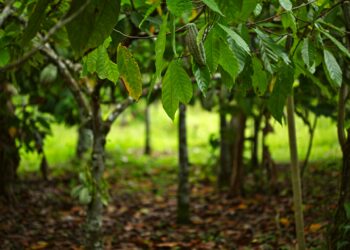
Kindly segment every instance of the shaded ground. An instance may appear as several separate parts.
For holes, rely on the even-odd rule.
[[[176,225],[176,186],[172,184],[177,175],[175,171],[165,167],[134,173],[128,168],[109,170],[108,174],[111,185],[111,202],[105,210],[104,223],[104,230],[106,249],[291,249],[294,237],[294,230],[291,193],[288,180],[282,178],[280,184],[280,194],[276,196],[264,194],[263,188],[254,187],[252,178],[248,178],[246,197],[242,198],[229,199],[225,193],[219,194],[212,183],[199,178],[193,178],[192,191],[192,224],[187,226]],[[84,207],[78,204],[70,195],[73,177],[67,175],[56,177],[49,182],[44,182],[34,175],[29,175],[17,188],[17,204],[12,207],[2,203],[0,207],[0,249],[82,249],[83,239],[82,227],[85,217]],[[305,230],[309,249],[324,249],[327,225],[335,208],[337,184],[338,177],[333,167],[323,168],[329,170],[316,170],[319,166],[310,166],[309,174],[306,178],[304,187],[305,221]]]

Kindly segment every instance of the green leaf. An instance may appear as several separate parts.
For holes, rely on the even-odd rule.
[[[162,25],[161,23],[159,34],[158,34],[155,46],[156,61],[155,64],[156,70],[155,74],[152,78],[150,86],[150,89],[147,98],[148,99],[150,98],[152,91],[157,81],[161,76],[162,71],[164,67],[164,63],[163,56],[165,51],[166,45],[166,39],[167,19],[168,15],[164,15],[163,18]]]
[[[211,72],[213,73],[216,71],[220,57],[220,39],[218,35],[215,27],[213,28],[212,28],[207,37],[204,43],[204,45],[206,57],[207,64]]]
[[[84,187],[80,190],[79,195],[79,199],[80,203],[84,204],[85,205],[90,203],[92,199],[91,195],[90,194],[89,189],[86,187]]]
[[[271,38],[264,33],[257,29],[254,29],[258,36],[259,40],[259,47],[262,61],[263,61],[265,69],[272,74],[274,73],[276,66],[281,59],[285,64],[289,64],[290,62],[288,55],[285,53],[283,47],[279,45]]]
[[[331,95],[326,86],[321,82],[319,78],[315,77],[309,70],[305,69],[305,67],[300,63],[296,62],[295,64],[298,70],[304,75],[308,78],[320,88],[322,95],[323,95],[328,98],[331,98]]]
[[[174,120],[175,113],[179,105],[179,102],[185,103],[189,103],[191,99],[193,94],[193,90],[191,80],[184,69],[182,67],[180,63],[176,61],[172,61],[169,66],[163,80],[162,85],[162,101],[163,107],[166,112],[171,119]]]
[[[45,11],[51,1],[47,0],[39,0],[35,6],[34,10],[29,19],[27,27],[24,30],[24,32],[22,40],[22,45],[24,46],[28,44],[30,40],[34,37],[39,30],[42,22],[45,18],[46,14]]]
[[[291,0],[279,0],[280,5],[286,10],[289,11],[291,11],[293,7],[291,2],[289,1]]]
[[[313,44],[309,42],[309,39],[307,38],[306,37],[303,41],[303,43],[301,51],[303,61],[307,67],[308,70],[312,73],[314,73],[316,68],[315,67],[315,48]]]
[[[325,49],[324,52],[324,63],[326,71],[328,77],[330,82],[335,85],[339,87],[342,83],[342,71],[337,61],[331,52]]]
[[[85,57],[84,58],[84,67],[85,71],[83,71],[83,75],[87,75],[87,72],[91,73],[95,73],[96,72],[99,78],[102,79],[107,79],[115,83],[118,81],[119,75],[118,65],[111,61],[108,55],[107,49],[111,41],[110,37],[105,40],[103,44],[96,49],[91,52]]]
[[[283,26],[285,29],[290,28],[295,34],[297,31],[297,27],[295,18],[292,12],[291,11],[287,11],[281,18]]]
[[[190,0],[168,0],[166,1],[168,9],[176,16],[181,16],[183,13],[188,12],[186,13],[191,12],[192,8],[192,1]]]
[[[294,68],[289,65],[282,63],[282,65],[278,68],[276,77],[276,81],[274,85],[273,91],[268,101],[268,107],[273,117],[280,123],[282,123],[283,111],[288,95],[291,93],[294,81]]]
[[[219,7],[215,1],[213,0],[202,0],[202,2],[208,6],[211,10],[223,16],[223,14],[219,8]]]
[[[40,74],[40,78],[39,78],[41,83],[50,83],[54,82],[57,77],[57,71],[58,71],[56,66],[52,64],[48,64],[41,72]]]
[[[219,73],[220,71],[221,77],[221,81],[224,86],[226,86],[229,91],[231,90],[235,83],[235,81],[227,71],[225,71],[220,65],[218,68]]]
[[[201,67],[194,61],[193,60],[192,67],[193,75],[194,75],[198,86],[204,97],[206,97],[207,90],[210,84],[211,78],[208,66]]]
[[[0,67],[2,67],[9,63],[10,61],[10,52],[8,48],[1,48],[0,51]]]
[[[233,21],[237,23],[244,23],[249,17],[254,10],[256,6],[259,1],[257,0],[226,0],[216,0],[217,3],[220,9],[223,13],[225,15],[225,19],[228,23],[229,22]]]
[[[320,29],[321,33],[323,34],[333,42],[343,54],[349,58],[350,58],[350,53],[348,49],[340,42],[334,37],[329,33],[325,31]]]
[[[267,75],[263,68],[263,66],[259,59],[258,59],[255,57],[254,56],[252,60],[253,68],[252,83],[255,93],[260,96],[264,95],[265,91],[266,92],[268,84],[268,80]]]
[[[250,55],[250,49],[247,43],[234,31],[228,27],[225,26],[221,24],[217,24],[236,42],[237,45],[247,53]]]
[[[229,73],[233,80],[235,80],[238,74],[239,70],[239,64],[237,59],[235,55],[228,45],[228,44],[223,42],[221,43],[220,44],[220,54],[219,63],[226,72]]]
[[[137,63],[135,59],[129,51],[125,46],[119,45],[118,47],[118,51],[117,60],[120,76],[121,77],[126,88],[130,96],[134,98],[136,100],[138,100],[142,93],[142,80],[141,75],[138,64]]]
[[[115,25],[117,24],[120,7],[120,0],[101,0],[99,1],[91,1],[78,16],[66,25],[69,40],[74,51],[80,56],[86,51],[92,48],[99,46],[111,33]],[[71,15],[80,10],[81,6],[85,5],[87,0],[73,0],[67,16]]]
[[[167,19],[168,15],[164,15],[163,18],[162,25],[161,23],[159,34],[158,34],[155,46],[155,50],[156,60],[155,64],[156,68],[156,80],[160,78],[161,74],[164,64],[163,56],[165,51],[166,45],[166,39],[167,23]]]
[[[139,27],[140,29],[143,24],[152,13],[159,7],[161,3],[160,0],[158,0],[150,6],[146,12],[142,20],[139,25]]]

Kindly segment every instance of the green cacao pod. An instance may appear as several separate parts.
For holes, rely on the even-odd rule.
[[[186,26],[188,31],[186,37],[186,43],[188,47],[189,51],[196,63],[200,66],[205,66],[206,64],[206,58],[205,53],[204,46],[202,41],[197,42],[198,29],[194,23],[190,23]]]

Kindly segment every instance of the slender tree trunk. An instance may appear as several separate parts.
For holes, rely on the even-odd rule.
[[[189,175],[189,171],[188,152],[187,145],[186,122],[186,106],[180,103],[179,112],[179,177],[177,199],[177,219],[179,223],[189,223],[190,219],[190,188],[188,179]]]
[[[92,111],[93,113],[92,118],[93,138],[92,161],[91,173],[93,185],[94,189],[92,193],[92,200],[88,206],[86,228],[87,235],[86,240],[86,249],[97,250],[103,249],[102,230],[102,217],[103,207],[101,195],[99,191],[99,185],[101,182],[103,173],[105,168],[104,155],[105,147],[106,135],[101,117],[101,114],[99,100],[99,87],[92,96]]]
[[[348,128],[345,133],[346,104],[348,99],[349,89],[344,80],[339,91],[338,110],[338,121],[337,125],[339,145],[341,145],[343,161],[341,177],[340,192],[338,200],[338,204],[334,218],[334,220],[329,233],[329,249],[336,250],[349,249],[350,245],[349,241],[350,235],[350,231],[345,229],[345,226],[350,226],[350,217],[349,213],[350,207],[350,129]],[[347,47],[350,48],[350,2],[343,2],[342,6],[345,23],[347,34]],[[344,72],[348,71],[348,65],[346,65]],[[337,246],[343,243],[345,245],[341,248]]]
[[[145,113],[145,148],[144,153],[147,155],[151,155],[151,136],[150,119],[150,111],[149,104],[146,104]]]
[[[10,130],[15,131],[15,121],[14,108],[12,104],[8,99],[10,95],[7,91],[5,83],[2,87],[0,84],[0,151],[0,196],[4,197],[8,201],[12,202],[16,200],[15,199],[13,189],[13,185],[15,181],[16,176],[16,172],[19,165],[20,157],[18,149],[16,145],[15,138],[15,133],[11,133]]]
[[[91,128],[91,124],[90,122],[86,122],[83,116],[83,112],[84,111],[80,110],[80,123],[81,123],[78,129],[78,140],[76,150],[76,155],[78,159],[80,159],[92,148],[93,140],[93,133]]]
[[[229,139],[228,126],[226,118],[226,114],[222,112],[220,112],[220,163],[218,181],[218,185],[219,189],[225,188],[229,186],[230,182],[230,171],[231,173],[230,164],[230,152]]]
[[[338,204],[334,218],[333,224],[330,230],[329,239],[329,246],[331,250],[339,249],[338,244],[344,243],[348,241],[348,244],[344,245],[342,249],[346,249],[350,247],[350,244],[348,240],[350,238],[350,232],[345,230],[345,226],[350,226],[350,217],[347,211],[350,209],[350,142],[350,129],[347,129],[347,136],[345,133],[345,126],[344,128],[346,114],[345,113],[345,106],[347,98],[348,92],[348,87],[344,82],[339,91],[338,116],[338,139],[341,146],[343,159],[342,164],[341,182],[340,187],[340,192],[338,200]]]
[[[238,120],[237,135],[235,139],[235,145],[233,151],[233,158],[231,178],[230,187],[230,196],[235,196],[244,194],[243,193],[243,184],[244,180],[243,179],[244,175],[243,170],[243,163],[244,141],[244,135],[246,124],[246,115],[241,111],[238,115]]]
[[[251,157],[251,166],[252,168],[256,168],[259,166],[258,155],[259,138],[259,134],[261,121],[262,116],[260,113],[259,115],[254,117],[254,129],[252,142]]]
[[[273,194],[277,194],[278,193],[277,182],[277,167],[271,155],[269,147],[266,142],[267,135],[273,132],[273,128],[270,123],[270,119],[271,117],[269,113],[265,114],[265,126],[263,130],[263,143],[262,156],[262,168],[266,170],[267,174],[267,179],[269,187],[269,192]]]
[[[318,117],[315,115],[314,121],[312,125],[310,123],[309,132],[310,137],[309,139],[309,143],[306,154],[305,159],[302,166],[301,167],[301,177],[303,177],[306,169],[308,165],[309,160],[311,153],[314,138],[314,134],[316,129]]]
[[[304,229],[304,223],[302,205],[302,193],[300,173],[298,158],[297,147],[296,133],[294,115],[294,101],[293,94],[288,97],[287,102],[287,114],[288,126],[289,142],[291,161],[292,184],[294,209],[296,227],[296,231],[298,246],[298,250],[305,250],[306,248],[305,244]]]

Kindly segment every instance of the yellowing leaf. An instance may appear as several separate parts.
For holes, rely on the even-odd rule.
[[[13,138],[15,137],[17,133],[17,129],[14,127],[10,127],[8,130],[9,135]]]
[[[138,100],[142,93],[142,84],[141,75],[138,64],[137,63],[135,59],[130,52],[125,46],[119,45],[118,48],[118,56],[117,60],[120,76],[121,77],[126,88],[130,96],[136,100]]]
[[[242,203],[238,205],[238,209],[244,210],[248,208],[248,206],[246,204]]]
[[[285,226],[288,226],[290,224],[290,220],[289,222],[288,218],[282,217],[282,219],[281,217],[279,221],[280,223],[281,224]]]
[[[313,223],[315,224],[311,224],[309,228],[310,232],[315,232],[319,231],[322,227],[322,225],[318,223]]]
[[[43,249],[47,247],[48,245],[48,243],[44,241],[38,241],[38,242],[30,247],[30,249],[34,250]]]

